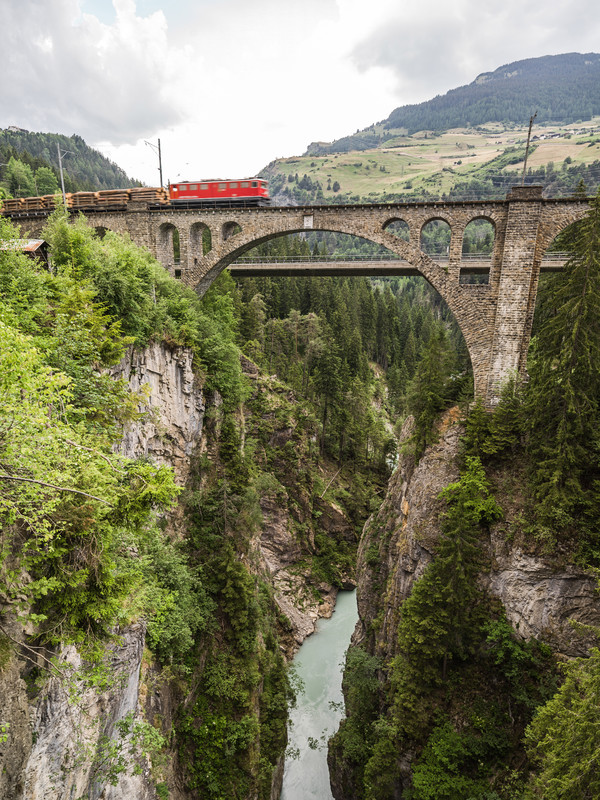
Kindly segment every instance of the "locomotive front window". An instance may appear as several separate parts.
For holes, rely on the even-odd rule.
[[[252,184],[251,184],[253,188],[256,188],[258,184],[257,183],[256,181],[253,181]]]
[[[240,188],[248,188],[249,186],[249,182],[245,181],[246,182],[241,182],[240,186],[242,187]]]

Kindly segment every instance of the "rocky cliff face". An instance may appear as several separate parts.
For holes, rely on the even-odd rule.
[[[440,424],[440,437],[437,443],[429,448],[416,466],[411,455],[404,454],[388,486],[387,495],[377,514],[367,522],[359,551],[357,573],[360,626],[355,635],[356,641],[368,640],[374,651],[384,656],[394,656],[399,611],[403,601],[434,555],[440,532],[439,515],[445,505],[439,498],[440,490],[458,478],[457,458],[462,428],[457,420],[458,410],[449,411]],[[560,656],[571,657],[585,653],[589,642],[572,626],[571,621],[588,625],[600,625],[600,608],[594,576],[549,554],[542,554],[534,541],[529,541],[518,531],[522,509],[518,502],[506,502],[499,493],[498,498],[505,511],[504,519],[492,527],[486,545],[487,567],[480,576],[481,584],[491,595],[500,599],[515,630],[522,638],[536,637],[548,643]],[[410,432],[410,421],[403,432],[405,438]],[[377,618],[377,634],[373,629]]]
[[[176,707],[182,698],[151,664],[143,662],[145,627],[139,623],[118,631],[108,655],[108,684],[93,688],[81,681],[81,659],[75,647],[66,647],[59,653],[25,649],[25,632],[14,620],[8,631],[15,645],[24,644],[19,655],[0,656],[0,691],[4,706],[0,721],[11,723],[7,742],[0,742],[0,796],[5,800],[58,800],[85,796],[91,800],[153,800],[158,797],[156,789],[157,778],[145,757],[137,760],[117,775],[114,768],[122,754],[127,758],[131,736],[118,725],[128,719],[131,724],[160,719],[165,730],[171,726]],[[192,453],[214,455],[205,424],[206,399],[201,384],[193,372],[191,351],[154,342],[145,351],[131,351],[114,372],[115,377],[125,378],[133,389],[146,391],[150,413],[125,431],[121,452],[130,457],[149,457],[152,461],[172,466],[181,485],[188,482]],[[297,564],[311,554],[311,541],[298,537],[297,520],[310,518],[310,508],[299,509],[294,522],[283,498],[266,490],[259,502],[263,521],[253,541],[247,567],[274,585],[276,602],[290,625],[284,646],[289,656],[314,629],[317,617],[331,614],[337,590],[324,581],[317,587],[307,585],[309,570]],[[337,537],[353,538],[355,532],[340,508],[320,501],[321,526]],[[173,751],[159,778],[175,800],[187,798]],[[293,450],[306,445],[289,424],[273,421],[273,445]],[[186,535],[182,512],[176,509],[170,525],[176,535]],[[46,659],[58,656],[60,674],[51,677]],[[244,365],[248,377],[257,384],[262,380],[250,361]],[[274,777],[273,797],[278,797],[282,768]],[[218,408],[220,401],[217,395],[209,401]],[[258,391],[270,391],[263,385]]]
[[[283,636],[287,657],[291,657],[305,638],[314,632],[319,617],[330,617],[333,612],[338,589],[325,579],[314,583],[308,562],[316,550],[314,536],[315,526],[334,541],[356,545],[356,534],[350,521],[339,506],[318,497],[310,499],[308,490],[311,480],[308,476],[307,455],[309,441],[306,432],[299,432],[294,413],[282,414],[282,408],[293,409],[293,396],[276,381],[260,376],[252,362],[243,360],[244,372],[253,386],[254,396],[262,396],[263,413],[259,424],[267,425],[267,449],[275,454],[270,465],[279,482],[279,487],[264,489],[260,501],[262,521],[258,534],[253,538],[252,547],[260,571],[274,587],[276,604],[290,623],[289,636]],[[343,575],[343,588],[354,588],[353,576]],[[291,452],[296,455],[292,463],[285,456]],[[314,523],[313,510],[318,513],[318,526]]]
[[[148,800],[157,796],[147,761],[143,760],[118,775],[114,770],[120,755],[128,755],[130,736],[119,731],[118,723],[128,719],[133,724],[143,719],[140,678],[145,632],[142,623],[118,631],[108,654],[107,685],[102,689],[91,687],[81,680],[82,660],[74,646],[67,647],[57,654],[38,649],[22,649],[23,659],[13,655],[0,674],[0,693],[9,700],[5,717],[10,723],[10,736],[0,749],[4,771],[0,773],[0,796],[6,800],[59,800],[69,797],[85,797],[91,800]],[[115,377],[127,380],[133,390],[143,389],[147,394],[150,413],[124,433],[122,453],[132,458],[146,456],[155,462],[173,466],[179,483],[184,483],[189,473],[189,455],[201,440],[205,406],[202,388],[192,372],[192,352],[182,347],[171,348],[155,342],[143,351],[131,351],[114,371]],[[25,642],[24,632],[18,624],[12,623],[13,643]],[[48,671],[49,658],[58,657],[58,670]],[[114,787],[108,778],[109,769],[118,779]],[[43,687],[38,692],[34,682],[36,674]]]
[[[447,413],[441,421],[439,440],[427,450],[416,466],[411,454],[405,453],[389,483],[387,494],[377,513],[366,522],[360,545],[357,568],[359,620],[353,639],[353,645],[361,645],[371,654],[381,657],[381,663],[388,664],[397,652],[397,632],[402,604],[434,556],[441,531],[439,518],[445,503],[438,497],[441,490],[459,477],[457,459],[462,428],[458,419],[458,408]],[[526,640],[534,637],[550,645],[559,660],[585,654],[592,641],[573,626],[572,622],[600,626],[600,606],[597,593],[597,577],[567,562],[556,553],[545,553],[537,542],[529,540],[522,529],[523,499],[519,494],[518,478],[514,478],[511,489],[507,490],[500,475],[493,489],[506,516],[493,525],[483,546],[484,566],[478,579],[488,596],[501,602],[517,636]],[[356,797],[351,766],[334,747],[329,754],[335,800],[352,800]],[[403,771],[409,772],[412,755],[407,751]],[[403,431],[403,439],[411,434],[410,420]]]
[[[147,457],[156,463],[172,466],[180,484],[184,484],[189,476],[190,456],[202,437],[205,408],[205,400],[201,385],[192,368],[193,354],[187,347],[168,347],[163,343],[153,342],[143,350],[131,350],[113,371],[114,377],[125,379],[133,391],[142,391],[148,394],[148,414],[135,425],[131,425],[125,430],[121,449],[124,455],[132,458]]]

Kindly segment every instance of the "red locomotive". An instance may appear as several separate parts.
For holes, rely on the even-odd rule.
[[[260,177],[236,180],[209,180],[193,182],[184,182],[169,184],[169,201],[174,205],[188,207],[196,207],[207,205],[223,204],[228,206],[269,205],[268,182]]]

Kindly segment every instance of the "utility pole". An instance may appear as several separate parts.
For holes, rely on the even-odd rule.
[[[63,202],[65,208],[67,207],[66,200],[62,162],[62,157],[70,152],[70,151],[61,152],[60,146],[57,142],[57,148],[59,167],[61,183]]]
[[[160,187],[161,188],[163,188],[163,179],[162,166],[161,147],[160,138],[157,139],[158,143],[158,149],[159,165]]]
[[[161,153],[161,145],[160,138],[157,139],[158,145],[156,145],[144,139],[146,145],[148,145],[156,151],[158,155],[159,164],[160,186],[162,189],[163,185],[162,158]]]
[[[537,114],[537,110],[531,118],[530,118],[528,134],[527,140],[525,157],[521,185],[524,185],[527,162],[530,143],[530,140],[533,122]]]

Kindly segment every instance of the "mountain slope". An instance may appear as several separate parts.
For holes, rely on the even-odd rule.
[[[569,53],[517,61],[476,77],[472,83],[457,88],[423,103],[403,106],[394,110],[387,119],[353,135],[342,138],[331,143],[311,143],[306,155],[320,155],[370,149],[378,146],[399,133],[411,134],[421,130],[441,131],[453,128],[477,126],[492,121],[498,121],[523,125],[536,110],[538,123],[559,122],[564,124],[587,119],[600,113],[600,54]]]

